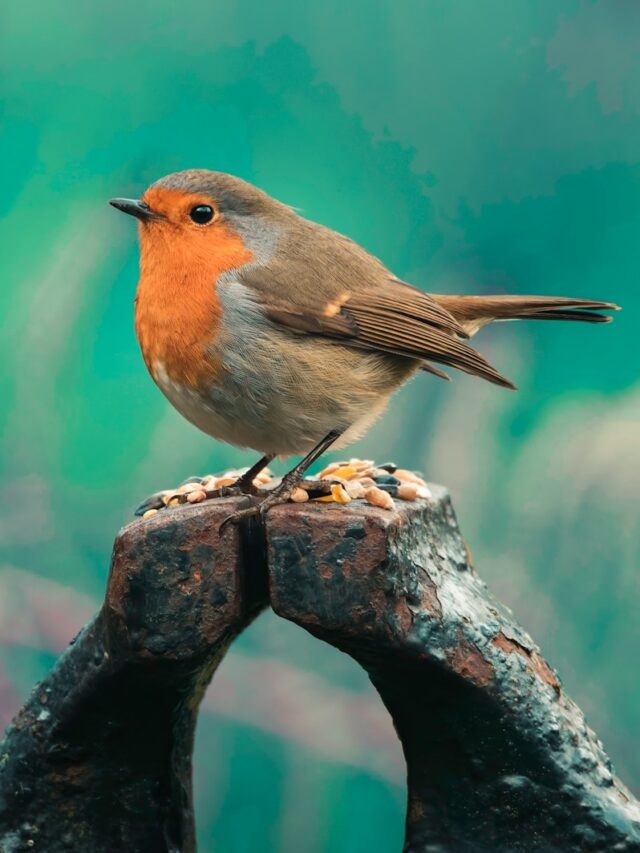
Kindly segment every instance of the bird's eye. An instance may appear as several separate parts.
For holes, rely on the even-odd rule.
[[[189,214],[191,219],[198,224],[206,224],[211,221],[214,215],[214,211],[212,207],[208,205],[198,205],[191,209]]]

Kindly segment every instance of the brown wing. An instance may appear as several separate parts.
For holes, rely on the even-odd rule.
[[[515,387],[489,364],[483,356],[459,338],[468,336],[456,319],[430,296],[394,279],[389,279],[388,283],[352,294],[346,294],[332,302],[318,300],[315,304],[307,296],[304,307],[278,304],[263,293],[262,297],[265,310],[270,319],[294,332],[318,335],[339,340],[364,349],[386,352],[425,362],[424,369],[443,377],[449,378],[427,363],[432,361],[459,369],[505,387]]]
[[[269,250],[261,259],[262,243],[257,241],[257,261],[240,268],[234,274],[260,301],[272,321],[293,332],[336,339],[355,347],[401,355],[421,362],[427,371],[444,376],[431,362],[447,365],[509,388],[515,387],[490,365],[483,356],[462,340],[471,336],[483,325],[496,319],[522,318],[541,319],[568,319],[603,323],[609,318],[593,313],[594,309],[615,309],[614,305],[583,300],[546,297],[469,297],[432,295],[424,293],[396,279],[382,263],[348,238],[296,215],[284,207],[274,218],[278,227],[278,251]]]

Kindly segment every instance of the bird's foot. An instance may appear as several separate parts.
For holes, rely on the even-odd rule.
[[[287,503],[292,496],[295,488],[304,477],[309,468],[340,436],[340,431],[332,430],[314,447],[307,453],[305,457],[292,468],[261,502],[245,510],[238,511],[227,518],[220,527],[221,531],[228,523],[237,522],[244,518],[258,517],[263,520],[268,510],[275,505]]]
[[[219,528],[219,533],[222,534],[224,528],[231,524],[239,524],[243,519],[257,518],[262,522],[270,508],[275,506],[288,503],[299,482],[298,480],[290,481],[285,476],[278,486],[266,493],[264,497],[260,497],[259,501],[244,509],[235,511],[224,519]]]
[[[168,507],[197,503],[218,498],[247,496],[252,505],[235,513],[225,520],[224,524],[251,517],[264,517],[272,506],[290,501],[294,503],[318,502],[332,504],[347,504],[354,500],[362,499],[374,506],[390,510],[394,509],[396,498],[406,501],[430,498],[430,492],[423,478],[409,470],[398,469],[392,462],[377,466],[372,460],[353,459],[342,462],[333,462],[316,476],[306,476],[297,465],[279,482],[266,467],[263,459],[252,468],[242,471],[232,470],[216,476],[190,477],[176,488],[155,493],[137,508],[136,514],[147,518]]]
[[[270,480],[272,475],[268,472],[248,481],[244,473],[236,472],[230,472],[222,476],[190,477],[185,480],[175,489],[156,492],[140,504],[135,511],[136,516],[148,517],[160,510],[181,505],[188,503],[193,504],[213,499],[249,495],[257,495],[260,487]]]
[[[139,505],[134,512],[135,515],[145,517],[147,513],[153,513],[168,508],[190,503],[194,504],[218,498],[233,497],[248,494],[233,486],[225,486],[213,489],[195,489],[188,492],[174,491],[164,491],[153,494]]]

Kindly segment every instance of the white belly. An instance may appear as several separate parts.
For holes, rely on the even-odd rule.
[[[336,429],[342,431],[342,437],[333,445],[336,449],[345,446],[363,435],[386,408],[389,394],[379,395],[369,399],[347,399],[350,395],[326,382],[323,376],[323,393],[301,393],[290,386],[284,388],[272,387],[258,401],[251,393],[236,391],[220,384],[205,395],[173,382],[167,375],[162,365],[157,364],[156,382],[167,398],[184,417],[208,435],[235,446],[254,449],[264,454],[271,453],[281,457],[306,453],[331,431]]]
[[[369,353],[311,336],[298,336],[279,330],[269,322],[244,286],[234,283],[219,289],[223,310],[223,327],[216,340],[216,351],[224,368],[218,381],[208,389],[196,390],[174,383],[160,364],[156,365],[156,382],[168,399],[189,421],[214,438],[234,445],[280,456],[306,453],[333,429],[344,434],[334,446],[338,448],[361,436],[384,410],[390,395],[416,368],[413,363],[390,356]]]

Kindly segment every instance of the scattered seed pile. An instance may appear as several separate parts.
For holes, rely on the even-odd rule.
[[[405,469],[399,469],[394,463],[386,463],[378,466],[371,460],[352,459],[348,461],[331,463],[317,475],[310,475],[291,492],[290,501],[300,503],[308,501],[347,504],[354,500],[363,499],[372,505],[386,509],[394,509],[394,498],[408,501],[432,497],[425,481],[417,474]],[[191,477],[175,489],[161,491],[145,504],[148,508],[142,514],[143,518],[153,517],[160,508],[176,506],[185,503],[200,503],[226,487],[233,487],[237,480],[247,469],[228,471],[219,476]],[[253,481],[255,488],[267,491],[276,486],[280,481],[267,467]]]
[[[393,463],[388,463],[378,466],[371,460],[352,459],[347,462],[334,462],[329,465],[315,477],[308,478],[290,495],[293,502],[303,502],[310,500],[321,502],[334,502],[345,504],[354,499],[364,499],[372,505],[388,509],[394,509],[394,498],[411,501],[421,498],[429,498],[431,494],[424,480],[416,474],[408,470],[400,469]],[[324,493],[316,494],[316,490],[322,492],[325,486],[329,485],[329,494]]]

